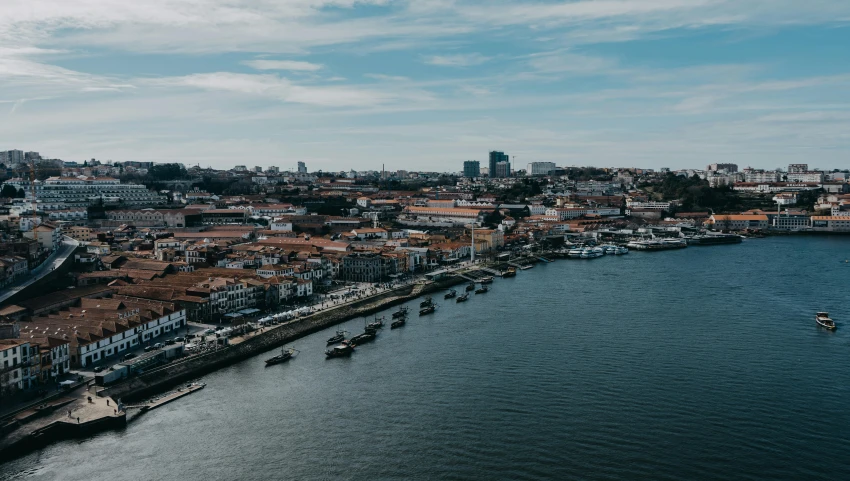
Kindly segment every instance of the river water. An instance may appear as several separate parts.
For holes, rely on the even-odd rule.
[[[727,479],[778,480],[850,479],[850,262],[850,237],[785,237],[745,241],[739,245],[704,247],[586,260],[565,260],[522,271],[513,279],[497,279],[491,292],[459,305],[435,296],[440,307],[433,316],[412,317],[404,328],[382,331],[374,343],[360,347],[350,359],[324,360],[325,341],[335,328],[296,341],[298,356],[287,364],[265,368],[262,355],[204,377],[207,388],[139,418],[123,430],[80,441],[62,442],[0,467],[0,479],[73,480],[159,480],[478,479],[598,479],[602,480]],[[816,310],[828,310],[840,325],[836,332],[826,332],[813,322]],[[363,318],[345,323],[349,332],[362,332]]]

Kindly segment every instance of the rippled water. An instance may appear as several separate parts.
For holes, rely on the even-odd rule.
[[[300,354],[288,364],[265,368],[262,355],[205,377],[206,389],[144,416],[120,432],[108,432],[86,441],[61,443],[0,467],[1,479],[111,480],[318,479],[759,479],[850,479],[850,375],[847,368],[850,350],[850,237],[749,239],[740,245],[707,247],[586,260],[560,261],[518,273],[516,278],[496,281],[491,292],[459,305],[435,296],[441,307],[434,316],[412,317],[403,329],[385,329],[374,343],[363,346],[349,359],[324,360],[325,341],[335,328],[295,342]],[[819,329],[813,319],[816,310],[829,310],[840,326],[835,333]],[[349,332],[362,331],[363,318],[346,323]]]

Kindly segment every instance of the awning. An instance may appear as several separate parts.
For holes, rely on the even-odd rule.
[[[248,308],[238,311],[238,312],[244,315],[250,315],[261,312],[259,309],[253,308]]]

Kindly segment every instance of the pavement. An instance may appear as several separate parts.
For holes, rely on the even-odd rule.
[[[62,265],[73,252],[79,244],[76,240],[70,238],[65,235],[61,247],[56,251],[41,265],[31,271],[28,276],[13,287],[7,288],[0,296],[0,303],[4,302],[9,298],[17,294],[21,291],[49,274],[54,270]]]

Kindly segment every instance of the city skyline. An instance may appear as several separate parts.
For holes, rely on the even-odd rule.
[[[846,168],[850,142],[845,134],[850,124],[850,71],[847,51],[850,4],[825,0],[814,6],[789,1],[753,2],[653,0],[641,2],[501,3],[489,9],[475,2],[297,1],[279,5],[214,1],[201,12],[191,2],[164,0],[134,6],[111,0],[86,3],[12,0],[0,13],[0,117],[4,117],[1,148],[31,150],[67,160],[155,161],[226,168],[235,164],[291,166],[302,160],[313,170],[422,170],[458,172],[466,159],[486,163],[489,150],[508,152],[515,170],[533,161],[569,165],[700,168],[716,162],[771,169],[799,162],[826,169]]]

